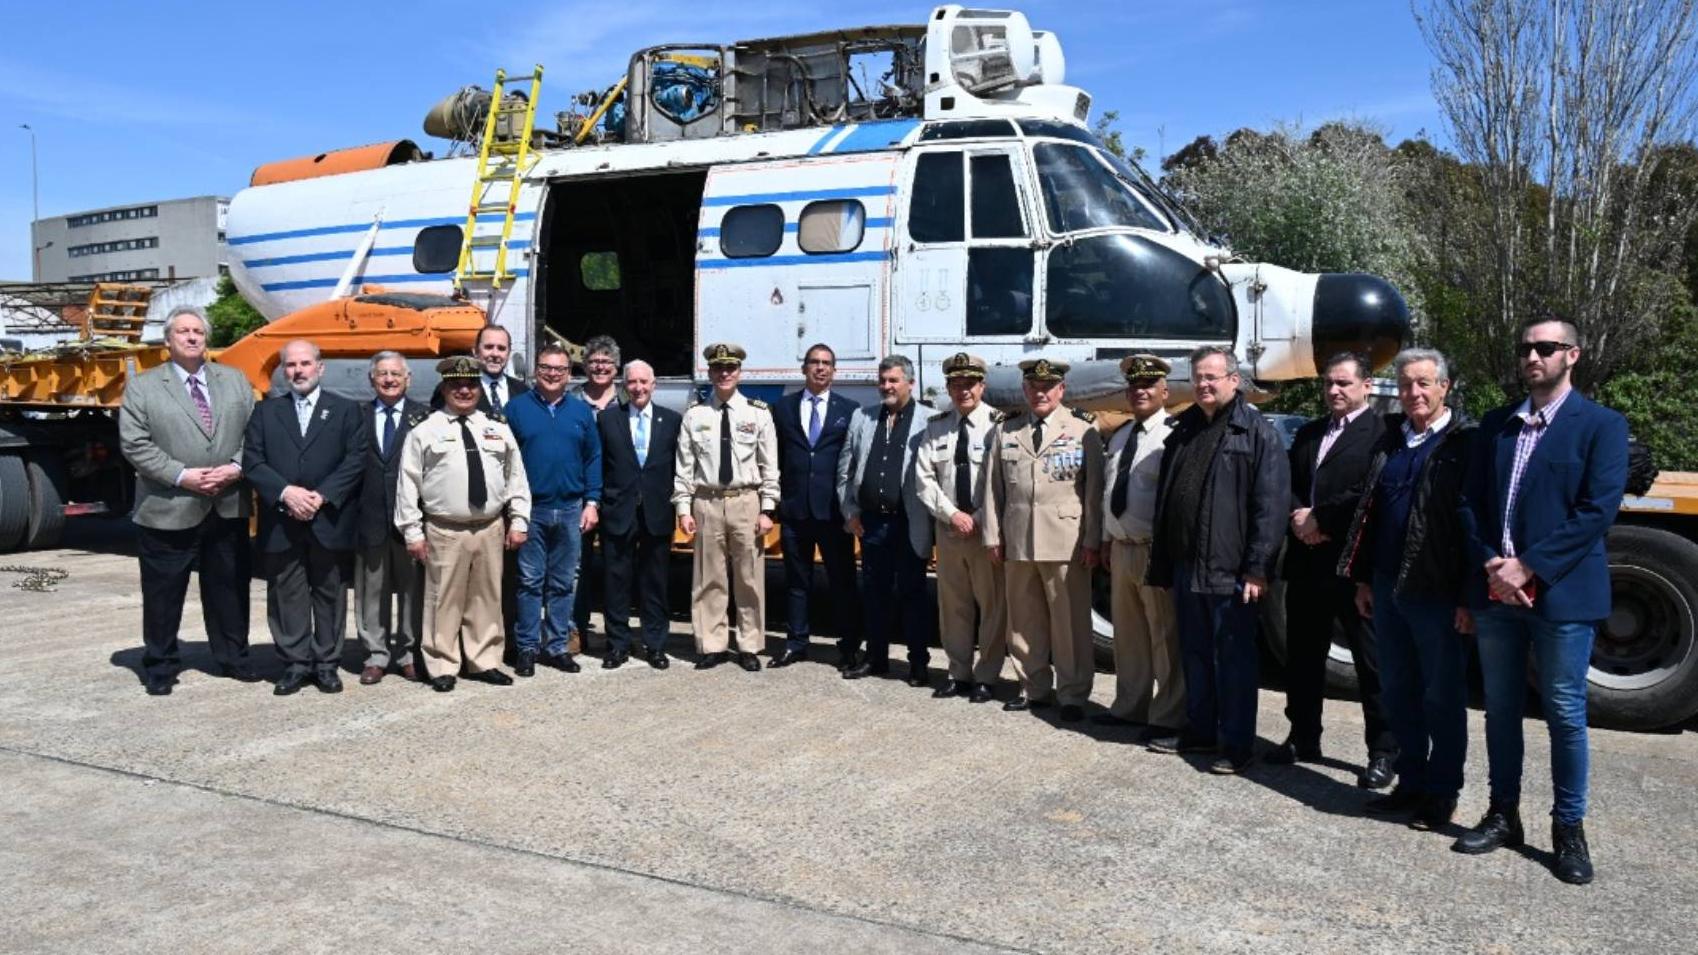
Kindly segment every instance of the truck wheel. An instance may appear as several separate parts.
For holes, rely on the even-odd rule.
[[[56,451],[36,451],[27,455],[24,459],[28,477],[28,523],[23,545],[30,549],[50,549],[58,546],[62,538],[65,520],[63,509],[66,497],[67,477],[61,458]]]
[[[0,453],[0,553],[7,552],[20,545],[27,531],[29,510],[29,493],[26,468],[22,459],[19,455]]]
[[[1287,581],[1276,579],[1270,583],[1267,594],[1261,602],[1261,626],[1266,646],[1282,667],[1287,665],[1286,599],[1287,593]],[[1335,622],[1326,667],[1326,689],[1329,694],[1357,697],[1359,686],[1352,655],[1341,629]]]
[[[1102,568],[1095,568],[1092,573],[1091,582],[1093,643],[1096,669],[1108,673],[1114,672],[1113,655],[1113,631],[1110,596],[1110,573]]]
[[[1618,525],[1610,530],[1607,541],[1612,587],[1612,612],[1598,632],[1591,661],[1589,703],[1592,720],[1600,726],[1647,731],[1679,723],[1698,711],[1698,544],[1670,531],[1638,525]]]

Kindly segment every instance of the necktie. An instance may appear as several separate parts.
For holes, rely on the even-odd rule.
[[[969,430],[969,420],[963,416],[958,429],[953,461],[954,471],[954,491],[956,507],[961,511],[973,511],[971,484],[969,446],[971,440]]]
[[[397,429],[396,410],[392,407],[385,409],[386,418],[379,452],[386,457],[390,454],[393,444]]]
[[[310,418],[311,407],[306,398],[296,397],[296,412],[301,435],[304,437],[307,431]]]
[[[490,380],[490,397],[492,409],[499,410],[503,408],[503,401],[501,393],[501,379],[498,378]]]
[[[1038,418],[1033,421],[1032,432],[1033,448],[1034,452],[1038,452],[1041,448],[1043,444],[1043,418]]]
[[[1141,426],[1133,423],[1130,434],[1117,462],[1116,477],[1111,491],[1110,508],[1112,515],[1117,518],[1121,517],[1126,510],[1130,468],[1136,452]]]
[[[722,405],[719,442],[718,482],[721,488],[729,488],[733,480],[732,459],[732,427],[728,405]]]
[[[487,500],[487,492],[481,456],[465,416],[458,416],[455,420],[459,423],[462,441],[467,461],[467,481],[468,503],[472,511],[481,511]]]
[[[820,397],[816,395],[810,397],[812,406],[808,428],[808,440],[811,448],[817,444],[821,431]]]
[[[635,448],[640,467],[645,466],[648,452],[648,437],[645,414],[639,412],[636,421],[635,442]]]
[[[189,377],[188,381],[189,391],[203,429],[210,433],[213,429],[213,420],[209,402],[195,377]]]

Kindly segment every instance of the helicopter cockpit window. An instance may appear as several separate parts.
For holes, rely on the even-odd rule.
[[[908,218],[908,231],[913,241],[925,243],[960,242],[964,240],[965,200],[964,193],[963,154],[955,151],[925,153],[917,158]]]
[[[1048,331],[1060,337],[1214,338],[1231,339],[1235,332],[1235,310],[1230,292],[1217,276],[1180,254],[1147,239],[1134,235],[1112,234],[1084,238],[1052,248],[1048,261],[1046,312]]]
[[[972,232],[974,239],[1001,238],[1024,238],[1027,234],[1021,213],[1010,156],[1005,152],[971,156]]]
[[[1168,231],[1168,224],[1144,203],[1127,184],[1089,150],[1081,146],[1055,143],[1039,143],[1033,150],[1051,230],[1061,234],[1106,227],[1131,227]]]

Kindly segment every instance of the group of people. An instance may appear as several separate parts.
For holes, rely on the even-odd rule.
[[[600,580],[607,669],[637,657],[667,669],[667,560],[675,529],[692,538],[691,621],[699,670],[730,662],[758,672],[765,643],[765,537],[778,526],[786,584],[785,641],[766,666],[782,669],[810,658],[815,570],[824,571],[843,679],[890,675],[892,638],[905,646],[907,684],[976,703],[992,702],[1007,659],[1019,683],[1004,711],[1056,708],[1060,721],[1084,720],[1094,675],[1092,573],[1106,572],[1114,634],[1115,694],[1096,723],[1142,727],[1139,742],[1158,752],[1209,754],[1213,773],[1239,774],[1253,763],[1258,693],[1258,608],[1277,572],[1286,580],[1289,736],[1263,758],[1272,765],[1320,760],[1326,657],[1336,628],[1353,650],[1366,734],[1365,790],[1392,789],[1364,806],[1430,831],[1450,824],[1463,782],[1467,649],[1461,634],[1475,634],[1485,684],[1491,803],[1453,848],[1475,854],[1524,841],[1518,809],[1529,653],[1551,733],[1556,875],[1577,884],[1593,877],[1583,826],[1587,792],[1586,679],[1595,626],[1610,613],[1604,538],[1625,488],[1626,422],[1572,390],[1571,371],[1581,353],[1574,326],[1555,318],[1527,325],[1517,353],[1529,397],[1473,424],[1446,404],[1451,374],[1441,352],[1411,347],[1394,359],[1401,414],[1372,410],[1367,359],[1340,353],[1321,369],[1328,414],[1301,429],[1289,448],[1242,392],[1237,358],[1229,348],[1207,345],[1190,354],[1191,406],[1169,417],[1168,361],[1150,353],[1121,360],[1130,415],[1101,420],[1066,406],[1067,362],[1040,356],[1020,362],[1024,407],[1004,414],[985,403],[986,361],[963,351],[942,362],[948,406],[922,401],[910,359],[892,354],[878,363],[878,402],[862,407],[834,390],[836,353],[824,342],[806,349],[802,388],[769,405],[741,393],[743,348],[726,342],[704,348],[710,391],[682,414],[654,403],[655,372],[603,336],[586,344],[583,385],[569,389],[573,358],[562,344],[539,347],[531,386],[507,373],[510,336],[488,325],[470,355],[441,361],[434,407],[407,399],[407,361],[391,351],[371,357],[372,401],[362,404],[324,392],[318,348],[292,341],[279,354],[287,393],[255,403],[242,375],[205,361],[207,322],[196,309],[177,309],[165,324],[170,362],[131,383],[120,414],[122,450],[137,472],[147,692],[169,695],[179,663],[176,635],[191,567],[198,566],[209,648],[222,675],[256,681],[247,657],[247,506],[256,497],[269,627],[284,669],[274,692],[337,691],[350,567],[367,685],[393,670],[447,693],[462,677],[506,686],[542,664],[575,673],[587,643],[590,579]],[[944,680],[931,679],[934,636],[948,664]],[[925,582],[935,556],[936,603]]]

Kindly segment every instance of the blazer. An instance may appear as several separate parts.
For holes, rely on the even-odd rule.
[[[1318,468],[1315,459],[1331,421],[1330,414],[1309,422],[1298,430],[1289,452],[1291,480],[1290,510],[1311,507],[1322,532],[1330,539],[1316,547],[1302,543],[1288,529],[1282,577],[1288,580],[1329,580],[1334,578],[1358,502],[1362,499],[1367,476],[1386,427],[1384,417],[1366,407],[1343,430]]]
[[[652,422],[649,435],[649,449],[645,464],[639,465],[628,417],[629,402],[614,402],[597,415],[597,425],[602,447],[602,494],[599,517],[599,527],[610,536],[623,536],[631,533],[640,513],[642,523],[635,530],[654,536],[672,535],[675,519],[671,500],[682,415],[651,400]]]
[[[858,409],[857,403],[833,390],[822,412],[821,432],[817,443],[810,448],[807,438],[809,411],[804,389],[780,398],[772,407],[779,448],[780,485],[779,518],[784,521],[817,520],[841,524],[844,519],[837,492],[837,463],[847,437],[851,419]]]
[[[1551,622],[1600,621],[1611,613],[1611,591],[1605,541],[1624,494],[1628,470],[1628,428],[1624,417],[1574,392],[1567,397],[1528,460],[1517,496],[1510,533],[1518,556],[1537,578],[1533,613]],[[1504,506],[1520,428],[1516,403],[1488,412],[1477,429],[1463,490],[1462,517],[1470,567],[1466,591],[1471,607],[1482,608],[1488,605],[1483,564],[1500,555]]]
[[[309,532],[326,549],[349,551],[356,545],[359,490],[368,450],[369,406],[321,390],[304,437],[297,422],[292,392],[259,402],[249,421],[242,466],[260,501],[258,542],[262,551],[273,554],[298,546]],[[281,493],[288,484],[317,491],[326,501],[310,522],[304,523],[291,517],[281,504]]]
[[[120,451],[136,472],[135,504],[131,518],[140,526],[158,530],[178,530],[198,526],[212,511],[225,518],[245,518],[249,512],[249,490],[240,480],[213,499],[176,486],[177,479],[185,468],[241,464],[246,427],[254,406],[253,389],[241,371],[208,362],[204,367],[214,420],[211,432],[203,428],[185,385],[168,362],[131,379],[125,390],[119,412]]]
[[[358,546],[362,548],[376,547],[391,539],[400,540],[399,532],[392,523],[402,446],[412,427],[426,419],[432,411],[427,404],[405,398],[400,404],[395,438],[390,448],[379,450],[380,438],[373,401],[357,402],[365,420],[367,449],[364,455],[358,507]]]
[[[881,404],[875,403],[857,410],[852,417],[847,437],[837,463],[836,484],[838,503],[845,520],[861,515],[858,498],[867,460],[879,422]],[[917,555],[930,559],[933,543],[933,520],[919,499],[914,464],[919,446],[924,441],[927,420],[938,411],[934,407],[913,398],[914,408],[902,462],[902,495],[911,545]]]
[[[523,379],[506,373],[504,386],[505,396],[504,405],[529,390]],[[479,396],[478,409],[488,415],[492,412],[487,391],[481,374],[478,380],[479,388]],[[429,406],[432,410],[441,410],[444,405],[444,398],[438,381],[438,387],[432,393]],[[503,409],[492,409],[498,411]]]

